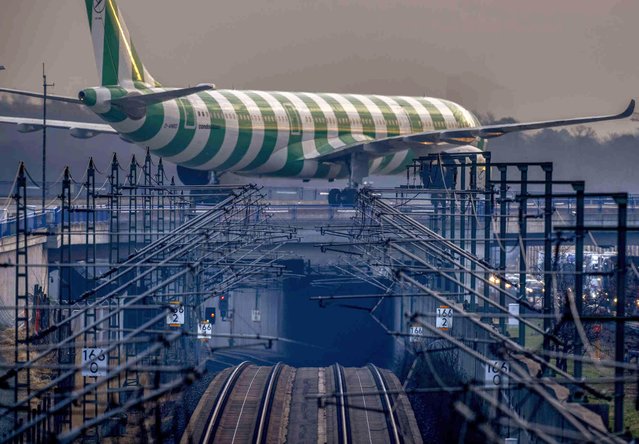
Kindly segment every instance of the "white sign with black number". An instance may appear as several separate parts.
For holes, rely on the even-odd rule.
[[[167,317],[167,324],[171,327],[181,327],[184,323],[185,315],[185,311],[184,307],[180,302],[176,301],[172,301],[170,304],[170,311]]]
[[[490,361],[490,365],[485,363],[485,384],[488,386],[497,386],[508,387],[508,375],[510,371],[510,367],[508,362],[504,361],[495,361]]]
[[[421,326],[411,326],[409,329],[409,342],[413,343],[417,342],[421,342],[423,337],[423,327]]]
[[[212,326],[208,320],[203,320],[205,321],[200,321],[198,324],[198,336],[197,334],[198,339],[210,339],[212,336]]]
[[[518,317],[520,313],[520,305],[517,303],[509,303],[508,306],[509,314],[512,315],[508,317],[508,325],[511,326],[519,326],[519,321]]]
[[[100,348],[82,348],[82,376],[98,377],[99,376],[106,376],[108,363],[107,362],[107,357],[104,353],[104,350]]]
[[[452,328],[453,318],[453,311],[451,307],[445,306],[441,306],[436,309],[436,328],[443,330],[447,330]]]
[[[260,322],[261,320],[261,311],[257,309],[253,309],[255,310],[252,310],[252,321],[255,322]]]

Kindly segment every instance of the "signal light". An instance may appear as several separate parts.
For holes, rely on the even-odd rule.
[[[219,296],[219,301],[218,305],[220,310],[220,315],[224,321],[226,319],[228,311],[228,299],[223,295]]]
[[[211,325],[215,324],[216,316],[216,308],[212,307],[209,307],[205,309],[205,319],[209,321]]]

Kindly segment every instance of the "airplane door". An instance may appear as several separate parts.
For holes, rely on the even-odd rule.
[[[191,104],[187,99],[182,98],[178,100],[184,113],[184,129],[195,129],[196,125],[196,121],[194,108]]]
[[[284,103],[284,107],[288,116],[289,121],[290,125],[290,135],[301,135],[301,122],[299,114],[293,105],[289,103]]]

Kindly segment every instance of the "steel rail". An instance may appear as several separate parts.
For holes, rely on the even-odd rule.
[[[338,442],[341,444],[348,444],[351,440],[351,435],[350,420],[348,412],[348,406],[347,397],[345,396],[345,381],[343,369],[337,362],[333,367],[333,373],[337,398],[337,404],[336,408],[338,427]]]
[[[219,392],[214,404],[215,406],[207,422],[206,432],[200,440],[201,444],[213,443],[214,441],[215,435],[220,422],[222,414],[229,399],[231,391],[239,379],[244,370],[251,364],[247,361],[244,361],[237,366],[226,379],[222,388]]]
[[[396,411],[389,395],[389,388],[384,378],[378,368],[373,364],[368,364],[369,370],[379,390],[379,394],[385,414],[389,436],[391,443],[397,444],[401,443],[400,435],[398,427],[398,420],[396,416]]]
[[[272,369],[268,382],[264,391],[258,413],[255,429],[253,442],[257,444],[266,444],[267,440],[267,433],[275,395],[275,391],[282,371],[283,365],[280,361]]]

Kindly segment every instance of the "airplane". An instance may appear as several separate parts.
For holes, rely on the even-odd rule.
[[[513,132],[582,124],[627,118],[634,113],[634,99],[621,114],[499,125],[482,125],[472,112],[453,102],[438,98],[349,94],[277,92],[218,89],[211,83],[184,88],[165,88],[158,83],[142,62],[115,0],[85,0],[100,86],[83,89],[76,98],[47,95],[47,99],[84,105],[106,122],[102,124],[83,122],[49,120],[46,127],[67,129],[74,138],[90,138],[102,134],[112,134],[137,145],[177,165],[179,177],[185,185],[209,184],[211,173],[231,172],[252,177],[282,177],[304,179],[320,178],[330,180],[348,178],[348,188],[331,190],[328,197],[329,204],[349,204],[354,202],[357,188],[368,175],[391,175],[403,172],[413,159],[430,153],[461,152],[481,153],[488,139]],[[0,123],[17,124],[18,131],[29,132],[42,130],[42,120],[0,116]],[[42,98],[43,94],[0,87],[0,91]]]

